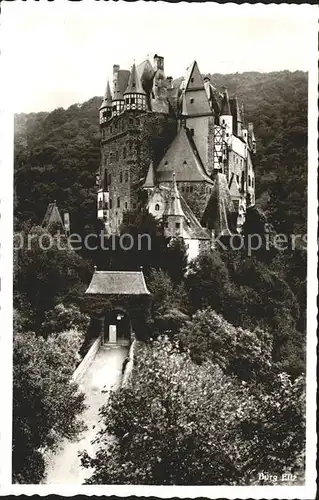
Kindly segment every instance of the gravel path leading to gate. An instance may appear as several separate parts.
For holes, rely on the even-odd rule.
[[[110,346],[104,345],[100,349],[87,371],[79,382],[79,386],[86,396],[85,404],[89,407],[83,414],[83,419],[88,428],[80,437],[80,441],[72,442],[66,440],[62,442],[57,452],[49,458],[46,477],[43,484],[73,484],[80,485],[91,475],[92,471],[82,468],[78,454],[79,451],[86,449],[90,455],[94,453],[94,446],[90,443],[95,437],[97,432],[100,428],[98,410],[107,400],[107,395],[101,390],[117,389],[121,383],[122,377],[122,364],[128,352],[128,348],[123,346],[115,345]]]

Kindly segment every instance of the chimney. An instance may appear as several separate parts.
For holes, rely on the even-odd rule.
[[[164,71],[164,57],[160,56],[159,56],[156,54],[155,53],[154,60],[154,67],[155,73],[157,70],[161,70]]]
[[[114,78],[116,74],[117,75],[120,69],[120,65],[114,64],[113,67],[113,76]]]
[[[167,77],[168,86],[167,87],[168,89],[172,89],[174,88],[173,81],[173,77],[169,76],[170,77]]]

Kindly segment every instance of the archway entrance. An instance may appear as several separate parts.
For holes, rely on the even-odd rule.
[[[107,343],[123,345],[129,345],[131,337],[131,321],[129,315],[125,310],[121,309],[115,309],[110,312],[105,313],[104,322],[104,343]]]

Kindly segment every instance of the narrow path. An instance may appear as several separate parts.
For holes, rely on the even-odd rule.
[[[121,383],[122,375],[122,364],[128,352],[128,347],[113,345],[111,346],[102,346],[87,371],[79,382],[80,387],[86,396],[85,402],[88,407],[83,415],[83,419],[88,428],[82,435],[77,442],[64,441],[57,452],[50,457],[46,477],[44,484],[82,484],[91,475],[91,471],[82,468],[78,454],[79,451],[86,449],[91,455],[94,454],[94,447],[91,443],[100,427],[99,422],[98,410],[107,401],[107,395],[101,390],[117,389]]]

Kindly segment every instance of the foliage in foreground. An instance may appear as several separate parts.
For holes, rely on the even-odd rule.
[[[234,376],[227,375],[222,369],[211,361],[200,366],[193,363],[187,353],[180,354],[170,342],[157,341],[143,347],[137,358],[132,385],[111,394],[108,404],[100,409],[104,427],[96,439],[99,447],[94,459],[85,452],[81,455],[83,467],[93,467],[93,474],[87,482],[91,484],[140,484],[215,485],[252,484],[258,480],[258,472],[262,470],[281,472],[290,470],[299,465],[302,458],[305,431],[303,379],[299,378],[292,383],[287,375],[277,375],[272,390],[266,395],[255,389],[255,385],[243,382]]]
[[[43,477],[45,469],[45,453],[55,447],[62,438],[75,439],[83,429],[83,424],[78,418],[85,408],[83,394],[79,392],[76,384],[70,382],[71,377],[77,363],[77,359],[74,351],[63,336],[53,336],[46,340],[31,333],[24,333],[15,335],[13,349],[13,445],[12,466],[13,482],[34,484],[40,482]]]

